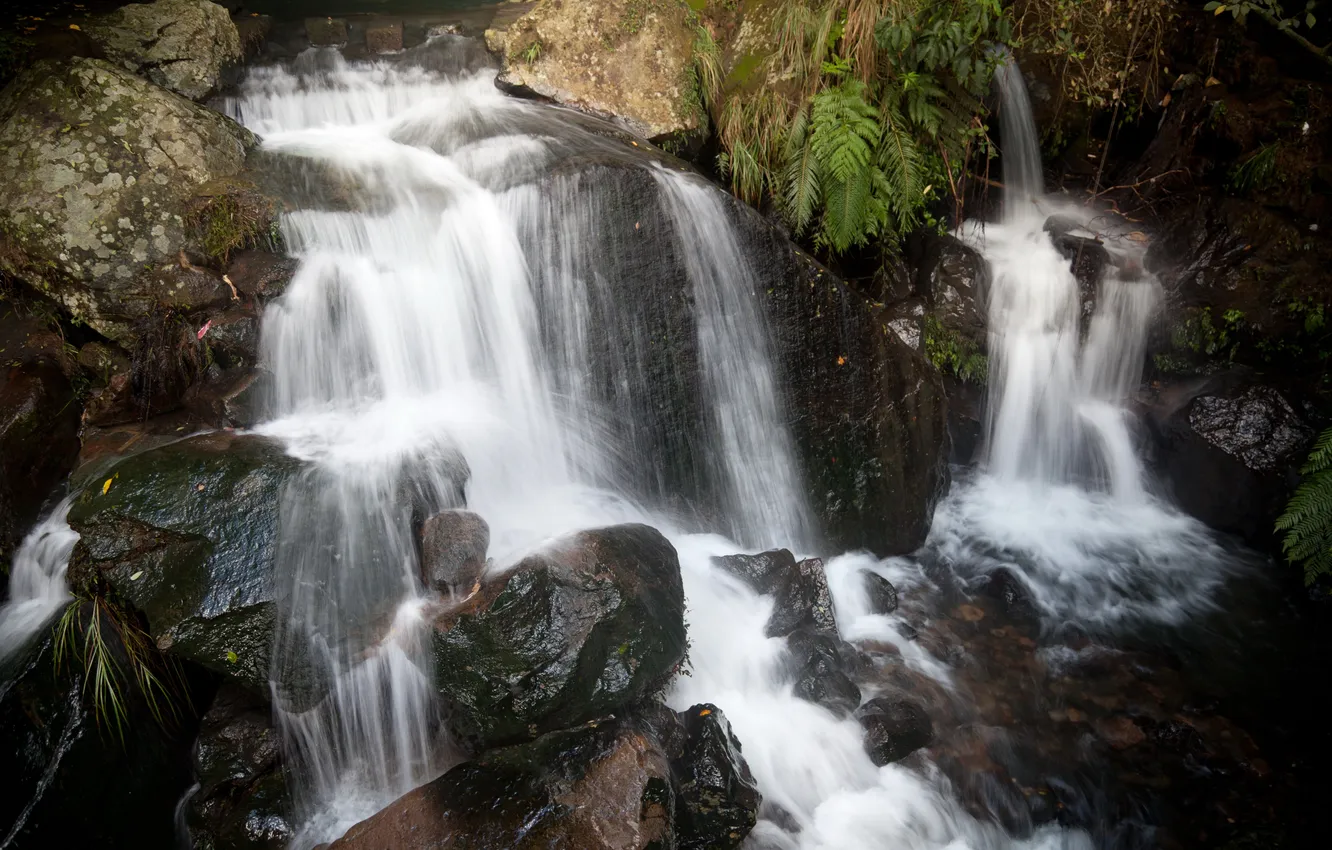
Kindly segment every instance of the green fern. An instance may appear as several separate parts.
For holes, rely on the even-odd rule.
[[[1319,576],[1332,571],[1332,427],[1321,434],[1301,471],[1304,478],[1276,523],[1276,531],[1284,532],[1283,549],[1291,563],[1303,563],[1306,582],[1312,584]]]
[[[878,111],[865,100],[866,86],[861,80],[847,80],[840,85],[824,89],[814,99],[810,143],[814,156],[832,179],[845,184],[866,173],[882,134]]]

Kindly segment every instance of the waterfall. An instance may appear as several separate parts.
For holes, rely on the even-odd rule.
[[[10,578],[10,598],[0,609],[0,663],[27,645],[32,636],[71,600],[65,577],[70,555],[79,536],[67,524],[66,520],[72,499],[68,497],[62,501],[28,533],[13,556]]]
[[[296,203],[282,220],[283,237],[301,265],[291,285],[265,316],[262,351],[273,374],[270,415],[261,428],[312,465],[283,501],[279,581],[285,586],[272,675],[276,710],[297,792],[300,849],[328,840],[459,758],[442,734],[427,670],[427,622],[440,601],[417,577],[411,518],[463,502],[491,525],[490,571],[503,570],[544,541],[576,529],[640,520],[662,529],[678,550],[688,599],[694,676],[679,680],[669,700],[681,709],[703,698],[725,708],[763,789],[798,833],[764,821],[755,835],[765,848],[1009,846],[1015,842],[963,811],[938,776],[872,765],[858,723],[793,696],[782,643],[763,634],[771,604],[713,567],[712,556],[779,545],[810,547],[816,531],[802,488],[755,276],[720,189],[633,152],[590,119],[501,95],[465,40],[444,36],[394,62],[346,62],[333,51],[309,51],[289,66],[253,69],[227,109],[263,137],[264,151],[281,163]],[[1079,835],[1048,827],[1032,841],[1039,846],[1082,846]]]

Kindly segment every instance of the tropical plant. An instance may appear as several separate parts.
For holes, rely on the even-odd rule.
[[[1304,478],[1276,523],[1276,531],[1284,533],[1283,549],[1286,556],[1292,563],[1303,564],[1306,582],[1311,584],[1321,575],[1332,572],[1332,427],[1319,436],[1301,472]]]
[[[921,221],[927,203],[947,192],[960,199],[972,154],[988,149],[983,130],[981,98],[1012,34],[999,0],[960,0],[945,4],[916,0],[827,0],[811,3],[787,0],[774,20],[777,48],[764,62],[765,79],[781,81],[780,85],[733,91],[725,98],[708,100],[715,112],[723,149],[719,164],[738,195],[752,203],[773,202],[797,235],[812,235],[818,245],[836,255],[877,238],[893,239]]]
[[[176,665],[158,652],[148,636],[129,615],[102,597],[77,599],[65,609],[54,630],[54,662],[57,674],[70,670],[82,676],[84,697],[91,701],[95,718],[101,728],[111,730],[122,743],[131,700],[140,697],[153,718],[163,726],[178,716],[177,700],[186,698],[181,673]]]

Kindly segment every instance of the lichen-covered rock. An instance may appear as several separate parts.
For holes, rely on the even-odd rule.
[[[654,734],[632,720],[608,720],[547,734],[529,743],[492,750],[473,761],[463,763],[432,782],[406,794],[379,813],[349,830],[329,850],[430,850],[445,847],[467,850],[566,848],[582,850],[643,850],[676,847],[674,828],[676,805],[669,762]]]
[[[0,146],[7,154],[0,162],[0,193],[7,201],[0,213],[0,268],[48,294],[78,319],[130,351],[136,339],[135,322],[162,308],[187,310],[230,300],[230,292],[219,276],[195,267],[181,251],[194,248],[188,220],[191,197],[207,183],[240,173],[254,136],[226,118],[102,60],[77,58],[64,62],[39,62],[20,75],[0,95]]]
[[[218,87],[220,76],[224,68],[241,60],[241,41],[237,30],[225,8],[207,0],[157,0],[152,3],[127,5],[84,24],[82,28],[110,61],[146,77],[155,83],[193,100],[200,100]]]
[[[72,557],[69,574],[75,588],[108,584],[122,600],[145,615],[150,634],[160,649],[206,668],[257,693],[267,694],[275,613],[275,565],[280,507],[285,487],[301,465],[271,439],[216,432],[183,440],[124,459],[89,483],[73,503],[67,521],[82,536]]]
[[[500,82],[506,85],[525,88],[564,104],[617,119],[633,132],[648,139],[697,129],[706,121],[693,69],[693,46],[697,35],[687,4],[673,0],[544,0],[506,29],[486,32],[488,46],[506,59]]]
[[[487,583],[460,608],[447,610],[437,621],[433,637],[435,683],[446,704],[450,724],[457,738],[477,751],[530,738],[547,731],[567,727],[633,703],[665,683],[685,654],[684,594],[676,551],[658,531],[643,525],[623,525],[578,533],[519,563],[511,571]]]

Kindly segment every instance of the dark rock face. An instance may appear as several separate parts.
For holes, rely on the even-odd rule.
[[[933,728],[929,716],[920,704],[907,697],[894,695],[877,697],[867,702],[858,713],[866,734],[866,747],[874,763],[880,766],[900,760],[916,750],[929,744],[933,738]]]
[[[270,372],[237,367],[225,370],[219,369],[213,370],[201,381],[191,386],[185,393],[183,399],[185,407],[201,421],[220,428],[231,427],[249,427],[261,422],[265,389]]]
[[[1315,432],[1300,411],[1275,387],[1255,382],[1256,378],[1238,371],[1176,384],[1159,391],[1148,410],[1148,421],[1154,433],[1157,471],[1168,484],[1179,507],[1216,529],[1235,533],[1258,544],[1269,539],[1274,521],[1297,478],[1296,474]]]
[[[739,846],[755,825],[762,797],[741,751],[741,747],[723,713],[715,706],[704,703],[680,713],[687,739],[683,753],[671,761],[676,778],[676,809],[678,845],[681,850],[730,850]]]
[[[1011,568],[1001,567],[990,574],[985,586],[985,594],[998,601],[999,605],[1012,621],[1024,624],[1033,624],[1039,621],[1039,609],[1033,600],[1025,582]]]
[[[642,525],[624,525],[578,533],[548,550],[525,559],[506,574],[488,582],[460,608],[446,611],[437,621],[432,641],[436,684],[444,700],[455,736],[475,750],[528,739],[546,731],[568,727],[637,701],[666,681],[685,655],[684,597],[677,556],[671,544],[658,531]]]
[[[81,677],[70,674],[81,665],[66,658],[62,673],[56,674],[53,628],[41,631],[29,646],[0,664],[0,763],[4,763],[6,794],[0,796],[0,829],[14,847],[174,847],[174,808],[190,783],[188,766],[189,736],[178,730],[167,732],[151,716],[131,684],[126,690],[126,717],[123,740],[99,724]]]
[[[489,526],[482,517],[470,512],[459,510],[448,510],[435,514],[426,520],[421,532],[422,566],[423,578],[427,586],[446,594],[468,594],[478,582],[485,567],[486,554],[490,540]]]
[[[0,563],[7,564],[25,534],[36,521],[45,501],[72,469],[79,452],[78,432],[80,412],[71,384],[55,363],[43,358],[9,367],[0,372]]]
[[[299,262],[294,258],[261,250],[244,250],[232,256],[226,270],[227,276],[238,291],[246,297],[264,302],[278,297],[283,294],[297,271]]]
[[[274,575],[280,504],[285,487],[301,466],[275,442],[260,437],[215,433],[181,440],[122,460],[87,485],[70,510],[69,525],[81,534],[68,573],[74,587],[110,586],[118,596],[146,616],[150,634],[162,650],[200,665],[261,695],[268,692],[270,646],[274,631]]]
[[[802,561],[795,565],[777,589],[774,609],[766,628],[766,633],[770,638],[786,635],[801,627],[808,627],[819,632],[835,634],[837,630],[834,611],[822,560],[816,558]]]
[[[932,313],[943,327],[977,343],[983,350],[985,342],[987,302],[990,271],[987,263],[979,253],[951,235],[927,237],[917,271],[916,291],[930,303]]]
[[[492,750],[447,772],[444,776],[404,796],[330,845],[330,850],[457,848],[461,850],[489,850],[501,847],[522,850],[557,847],[585,850],[644,850],[677,846],[674,825],[677,808],[669,761],[652,733],[630,720],[608,720],[547,734],[529,743]]]
[[[868,572],[863,574],[872,613],[881,614],[890,614],[897,609],[899,601],[897,590],[889,581],[876,573]]]
[[[794,678],[794,693],[800,698],[825,706],[838,715],[849,715],[860,705],[861,691],[848,674],[854,667],[854,650],[833,635],[803,629],[788,635],[789,668]]]
[[[194,771],[199,787],[190,798],[187,821],[193,847],[203,850],[282,850],[294,835],[289,819],[291,806],[280,761],[280,742],[271,722],[272,709],[266,702],[235,686],[223,685],[202,720],[194,753]]]

